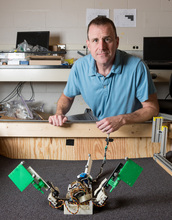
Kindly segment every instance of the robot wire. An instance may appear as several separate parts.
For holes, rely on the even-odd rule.
[[[104,151],[104,158],[102,164],[100,168],[99,174],[97,176],[93,181],[93,182],[97,182],[99,177],[100,177],[103,171],[103,166],[105,165],[106,161],[106,153],[108,148],[109,142],[110,133],[109,133],[106,139],[107,144],[106,145]]]

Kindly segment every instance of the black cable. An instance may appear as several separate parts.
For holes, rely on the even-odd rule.
[[[17,91],[20,86],[21,83],[18,83],[16,87],[12,90],[13,91],[2,100],[1,99],[0,104],[2,104],[9,101],[16,96],[17,96]]]
[[[22,90],[24,86],[25,82],[19,82],[16,87],[12,90],[13,91],[9,93],[5,98],[0,101],[0,104],[4,104],[4,103],[8,102],[17,96],[21,97],[22,95]],[[33,101],[35,96],[35,95],[32,83],[30,81],[31,92],[31,96],[29,100],[29,101]]]
[[[29,98],[30,101],[34,100],[35,94],[33,87],[32,82],[30,82],[31,92],[32,90],[32,95],[30,99]]]
[[[168,95],[164,98],[167,99],[170,94],[166,94]]]
[[[105,165],[106,161],[106,153],[108,148],[109,142],[109,133],[108,136],[106,139],[107,144],[106,145],[104,151],[104,158],[102,162],[102,164],[100,168],[100,170],[98,174],[94,180],[93,181],[93,182],[97,182],[100,176],[102,175],[103,171],[103,166]]]
[[[21,82],[18,87],[17,90],[17,95],[20,96],[21,96],[21,92],[23,88],[24,84],[25,83]]]
[[[15,87],[15,89],[9,95],[7,95],[7,97],[4,98],[4,99],[0,101],[0,103],[3,103],[5,99],[6,100],[7,99],[7,101],[10,100],[10,98],[8,99],[7,98],[12,95],[13,98],[16,94],[14,92],[15,92],[15,90],[17,89],[17,87]],[[13,93],[14,93],[14,94]],[[13,94],[13,95],[12,94]]]

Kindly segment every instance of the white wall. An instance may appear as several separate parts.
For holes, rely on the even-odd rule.
[[[0,50],[13,49],[16,43],[16,36],[18,31],[35,31],[44,30],[50,31],[50,44],[63,43],[67,44],[67,48],[71,48],[70,45],[85,45],[86,37],[86,8],[105,9],[110,9],[110,18],[113,19],[113,9],[136,9],[137,16],[136,27],[132,28],[117,28],[117,31],[120,38],[120,48],[130,48],[134,45],[142,46],[144,36],[172,36],[172,0],[105,0],[107,1],[101,0],[51,0],[14,0],[1,0],[0,11]],[[41,100],[45,102],[45,110],[54,114],[56,106],[56,103],[65,85],[64,83],[34,83],[35,94],[35,98],[38,102]],[[0,101],[15,87],[16,83],[0,83]],[[70,113],[79,113],[83,111],[86,105],[81,97],[78,96]],[[168,92],[168,84],[157,84],[158,94],[158,98],[164,98]],[[76,50],[69,50],[66,57],[69,58],[78,58],[79,56]],[[27,96],[30,91],[27,84],[24,90],[24,95]],[[142,56],[142,51],[130,51],[130,52],[140,56]]]
[[[137,26],[134,28],[117,28],[117,31],[120,38],[120,42],[121,46],[126,45],[142,45],[142,40],[144,36],[172,36],[172,0],[105,0],[62,0],[19,0],[1,0],[0,15],[0,27],[1,31],[0,36],[0,45],[15,45],[16,41],[16,35],[17,31],[45,30],[49,30],[51,34],[50,40],[50,44],[55,43],[78,44],[85,44],[86,36],[86,8],[106,9],[110,9],[110,18],[113,19],[113,9],[137,9]]]

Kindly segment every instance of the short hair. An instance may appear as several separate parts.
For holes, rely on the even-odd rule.
[[[105,16],[99,16],[90,21],[89,25],[88,23],[87,32],[87,38],[89,39],[88,35],[90,26],[93,25],[104,25],[109,24],[111,25],[113,29],[115,34],[115,38],[117,37],[117,33],[116,28],[113,21]]]

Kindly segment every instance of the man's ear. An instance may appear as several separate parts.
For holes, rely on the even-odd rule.
[[[119,44],[119,37],[117,37],[116,40],[117,44],[116,48],[118,48]]]
[[[88,40],[86,40],[87,47],[90,52],[90,41]]]

